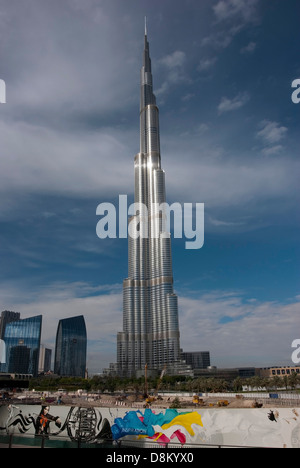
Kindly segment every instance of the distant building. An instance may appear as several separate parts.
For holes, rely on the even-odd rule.
[[[55,352],[54,373],[61,376],[85,377],[87,344],[87,337],[85,321],[83,315],[60,320],[58,326],[57,330]]]
[[[47,348],[43,345],[42,344],[40,348],[39,363],[39,370],[38,368],[39,373],[45,373],[50,371],[51,369],[51,364],[52,350]]]
[[[102,371],[102,375],[107,376],[117,376],[118,374],[118,367],[117,363],[110,363],[109,366],[109,368],[104,368]]]
[[[4,340],[5,328],[8,323],[18,321],[20,318],[20,313],[11,311],[4,310],[6,311],[2,311],[0,318],[0,339]]]
[[[181,351],[181,359],[183,360],[194,369],[205,369],[209,367],[210,365],[210,352],[206,351],[198,352],[185,352]]]
[[[1,370],[4,372],[22,374],[29,374],[36,376],[38,373],[39,351],[40,347],[42,320],[42,315],[33,317],[12,322],[6,323],[4,335],[4,339],[6,347],[6,363],[2,365]]]
[[[236,368],[219,368],[212,366],[205,369],[194,369],[194,376],[198,378],[201,377],[206,377],[226,380],[231,381],[235,380],[237,378],[241,378],[243,379],[252,377],[256,375],[256,370],[254,367]]]
[[[283,377],[288,376],[294,373],[300,374],[300,366],[273,366],[275,367],[270,367],[262,368],[258,369],[259,376],[268,378],[277,376],[279,377]]]

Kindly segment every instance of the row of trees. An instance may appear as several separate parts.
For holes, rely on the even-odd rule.
[[[211,392],[242,391],[244,385],[253,389],[265,389],[268,391],[272,391],[280,389],[290,389],[294,390],[300,383],[300,378],[299,374],[293,373],[284,377],[262,378],[258,376],[244,379],[239,377],[232,381],[219,378],[200,377],[193,379],[189,377],[177,376],[164,376],[160,386],[160,391],[183,391],[196,393],[207,392]],[[118,377],[106,376],[94,376],[88,379],[65,377],[52,377],[48,376],[30,380],[30,389],[54,391],[60,388],[64,388],[70,391],[79,389],[83,389],[87,391],[98,391],[102,393],[107,392],[143,393],[145,388],[144,378],[136,379],[122,379]],[[159,380],[153,378],[148,380],[148,385],[149,391],[153,392],[157,388]]]
[[[294,390],[300,383],[300,378],[299,374],[293,374],[295,373],[282,377],[277,376],[270,378],[265,378],[257,376],[243,379],[239,377],[232,381],[224,380],[226,379],[208,378],[198,378],[186,383],[186,390],[196,392],[224,392],[228,391],[241,392],[245,386],[252,389],[269,391],[283,389],[289,389]]]

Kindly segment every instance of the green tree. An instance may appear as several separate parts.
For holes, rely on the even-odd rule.
[[[177,397],[175,397],[171,405],[170,404],[170,408],[174,409],[181,408],[181,404],[179,398]]]
[[[243,379],[242,379],[239,377],[237,377],[233,382],[233,390],[236,392],[242,391],[243,383]]]
[[[288,376],[288,382],[289,386],[293,389],[295,389],[298,384],[299,386],[299,374],[298,374],[294,372]]]
[[[276,376],[272,377],[271,382],[272,388],[277,390],[277,389],[281,388],[283,383],[282,380],[279,376],[275,375]]]

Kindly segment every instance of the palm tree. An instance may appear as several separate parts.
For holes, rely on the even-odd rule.
[[[258,376],[254,376],[249,379],[249,384],[252,388],[260,389],[258,388],[263,388],[265,384],[265,380],[262,378]]]
[[[271,381],[273,385],[273,389],[274,387],[277,391],[277,389],[282,387],[283,383],[281,378],[277,375],[273,377]]]
[[[295,389],[298,384],[300,383],[299,380],[299,374],[298,374],[294,372],[288,376],[288,380],[289,386],[293,389]]]
[[[283,380],[282,378],[285,387],[287,391],[289,384],[288,376],[286,375],[284,375]]]
[[[241,377],[237,377],[233,382],[233,390],[236,391],[241,391],[243,386],[243,379]]]

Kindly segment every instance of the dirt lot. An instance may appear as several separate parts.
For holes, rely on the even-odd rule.
[[[265,399],[261,398],[254,399],[239,397],[230,397],[221,399],[220,397],[213,397],[213,396],[201,398],[198,404],[193,403],[193,397],[180,397],[174,401],[174,397],[165,397],[156,399],[149,404],[148,405],[142,397],[129,396],[125,398],[107,395],[103,394],[95,399],[89,398],[88,400],[81,397],[82,398],[63,397],[63,404],[72,404],[84,406],[89,405],[101,407],[114,407],[116,406],[132,408],[143,408],[148,407],[166,409],[172,407],[177,407],[178,409],[191,408],[226,408],[256,408],[263,407],[267,408],[298,407],[300,406],[300,400]]]
[[[180,409],[189,408],[245,408],[256,408],[263,407],[267,408],[300,407],[300,398],[297,400],[288,400],[257,397],[256,399],[252,398],[246,398],[242,396],[235,397],[231,397],[230,394],[224,398],[211,396],[200,398],[197,404],[192,396],[188,397],[180,396],[181,397],[167,396],[155,398],[149,403],[146,402],[142,395],[137,396],[133,395],[123,396],[119,396],[106,394],[88,395],[68,394],[61,395],[59,404],[86,407],[90,406],[101,407],[110,407],[143,408],[147,407],[165,409],[172,407]],[[38,392],[34,395],[29,395],[10,398],[8,401],[2,401],[2,404],[50,404],[52,407],[58,404],[58,398],[54,395],[45,396]]]

